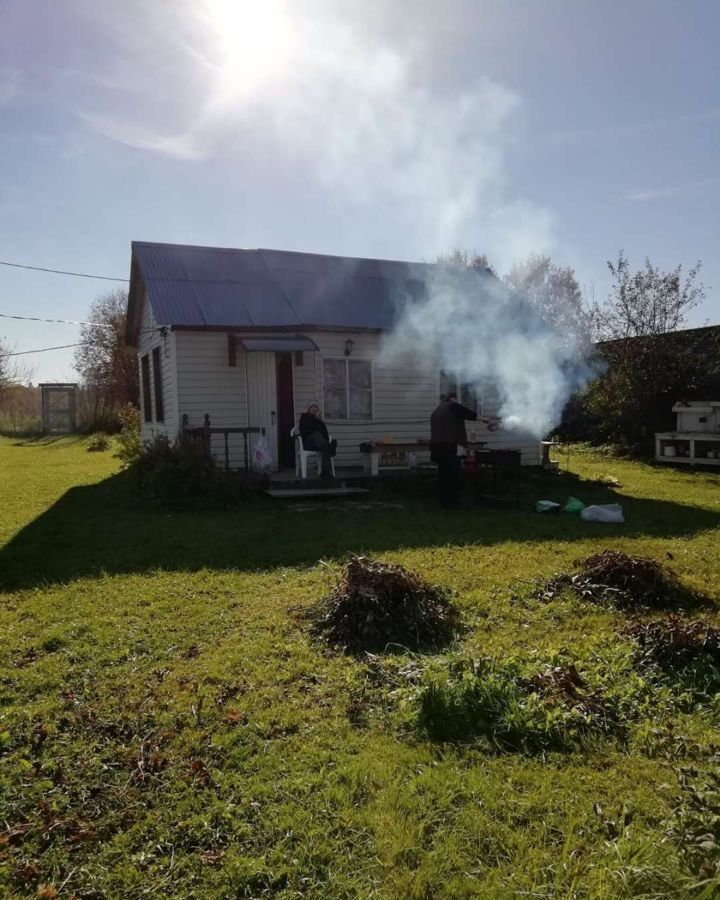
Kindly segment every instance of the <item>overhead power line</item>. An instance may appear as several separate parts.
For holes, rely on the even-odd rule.
[[[76,326],[91,326],[112,329],[116,327],[114,324],[104,323],[45,318],[13,315],[0,313],[0,318],[16,320],[39,322],[43,323],[64,324]],[[169,326],[156,326],[154,327],[138,329],[138,333],[149,333],[160,332],[165,339],[169,330]],[[22,351],[25,352],[43,352],[41,351]],[[78,345],[63,345],[69,347]],[[47,348],[50,349],[61,349],[59,348]]]
[[[123,278],[61,270],[23,264],[0,260],[0,265],[22,269],[69,276],[127,283],[129,279]]]
[[[78,342],[73,344],[63,345],[52,347],[8,353],[6,356],[11,357],[22,355],[47,352],[81,346]]]
[[[9,319],[50,323],[59,324],[94,326],[108,328],[114,328],[112,324],[93,322],[78,321],[59,319],[54,319],[37,317],[14,315],[0,313],[0,317]]]

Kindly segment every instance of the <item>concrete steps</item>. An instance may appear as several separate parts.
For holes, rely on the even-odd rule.
[[[354,497],[369,494],[370,490],[366,488],[341,485],[312,486],[304,482],[300,482],[298,486],[274,486],[267,489],[262,493],[276,499],[305,499],[336,498]]]

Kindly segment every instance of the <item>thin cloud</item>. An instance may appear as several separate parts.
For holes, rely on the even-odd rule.
[[[0,68],[0,106],[8,104],[18,96],[20,92],[20,74],[18,70],[12,67],[4,66]]]
[[[720,120],[720,106],[692,113],[682,113],[674,116],[662,117],[625,123],[608,123],[603,125],[577,129],[557,130],[539,134],[539,138],[558,143],[620,137],[628,137],[682,125],[703,124],[709,122]]]
[[[131,121],[120,119],[112,119],[88,113],[78,112],[78,116],[90,130],[112,141],[137,150],[150,152],[185,161],[195,161],[207,158],[207,152],[197,145],[190,134],[164,135],[144,129]]]
[[[700,188],[706,188],[720,184],[720,177],[713,177],[705,179],[698,180],[679,185],[671,186],[655,189],[633,192],[626,194],[624,199],[633,202],[644,203],[653,201],[678,197]]]

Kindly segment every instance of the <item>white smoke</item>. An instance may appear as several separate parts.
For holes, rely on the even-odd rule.
[[[572,393],[584,387],[594,373],[586,359],[587,348],[579,334],[561,332],[545,320],[527,300],[484,270],[438,267],[426,282],[427,295],[422,299],[399,298],[401,310],[396,326],[383,342],[383,362],[425,368],[429,365],[453,373],[461,382],[478,383],[482,394],[483,385],[497,391],[503,428],[540,439],[559,423],[563,409]]]

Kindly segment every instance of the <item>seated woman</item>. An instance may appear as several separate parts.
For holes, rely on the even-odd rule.
[[[330,440],[327,428],[320,416],[320,408],[318,403],[312,402],[308,408],[307,412],[301,414],[298,428],[305,450],[320,452],[322,456],[321,474],[323,478],[332,478],[331,458],[336,455],[337,440]]]

